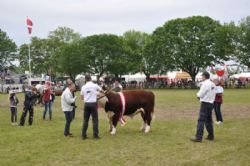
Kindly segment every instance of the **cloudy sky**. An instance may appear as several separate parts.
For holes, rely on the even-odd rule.
[[[71,28],[85,36],[103,33],[112,33],[120,35],[126,31],[132,29],[150,33],[157,27],[163,25],[166,21],[180,17],[180,18],[197,15],[209,16],[216,20],[219,20],[221,23],[233,21],[237,23],[243,18],[250,15],[250,0],[0,0],[0,28],[8,34],[10,38],[14,40],[18,45],[29,42],[25,21],[27,16],[31,18],[34,24],[32,35],[43,38],[47,37],[49,31],[55,30],[59,26],[66,26]]]

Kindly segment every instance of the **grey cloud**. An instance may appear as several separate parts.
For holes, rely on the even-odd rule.
[[[10,0],[6,1],[0,0],[0,28],[7,32],[10,37],[19,45],[28,42],[27,32],[25,22],[26,16],[30,16],[34,23],[33,35],[40,37],[46,37],[50,31],[54,30],[59,26],[67,26],[72,28],[84,36],[102,33],[110,33],[121,34],[127,30],[134,29],[151,33],[155,28],[164,24],[168,20],[180,17],[186,17],[194,15],[206,15],[222,22],[226,22],[233,21],[238,22],[240,19],[249,15],[250,1],[246,0],[172,0],[70,0]]]

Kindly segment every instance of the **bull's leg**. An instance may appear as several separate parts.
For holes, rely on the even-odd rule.
[[[109,111],[107,113],[108,121],[109,119],[110,129],[109,129],[111,133],[112,129],[113,123],[112,125],[114,113],[115,112]]]
[[[146,124],[145,113],[143,112],[141,112],[141,116],[143,120],[143,123],[140,129],[140,131],[145,131]]]
[[[111,135],[115,135],[116,131],[116,127],[119,120],[119,114],[115,114],[113,117],[112,122],[112,129],[110,133]]]
[[[150,130],[150,126],[152,118],[151,111],[145,109],[145,116],[146,122],[145,131],[143,132],[148,133]]]

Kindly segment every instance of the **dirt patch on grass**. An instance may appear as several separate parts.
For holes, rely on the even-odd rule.
[[[157,120],[167,120],[186,119],[195,119],[198,117],[199,109],[199,105],[184,105],[176,106],[178,105],[174,105],[172,106],[160,106],[156,107],[155,112],[155,116]],[[227,104],[223,104],[222,107],[222,114],[224,119],[245,118],[249,118],[250,116],[250,105],[239,105]],[[213,115],[214,117],[214,112]]]

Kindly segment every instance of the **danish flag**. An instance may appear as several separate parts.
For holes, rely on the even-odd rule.
[[[27,17],[26,22],[28,30],[28,33],[31,34],[32,32],[33,23],[31,19]]]

